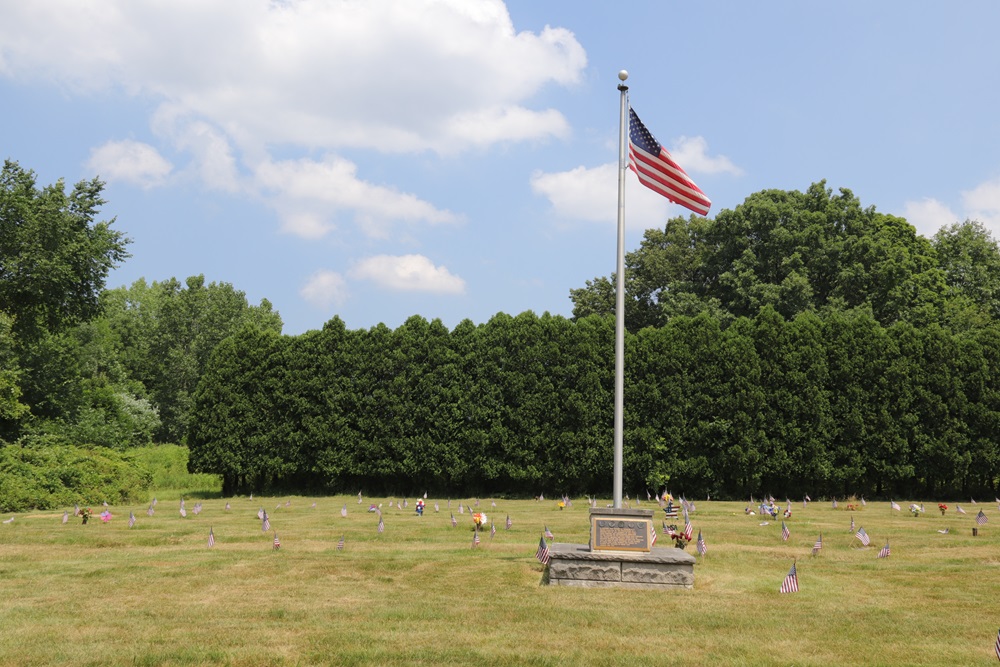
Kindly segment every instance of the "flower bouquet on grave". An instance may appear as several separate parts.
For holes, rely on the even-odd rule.
[[[689,535],[683,531],[678,531],[677,526],[675,525],[669,525],[667,528],[667,536],[674,541],[674,547],[683,550],[687,546],[691,539]]]
[[[82,519],[82,524],[87,524],[89,519],[93,514],[92,509],[88,507],[86,508],[81,508],[78,514]]]
[[[485,513],[473,513],[472,518],[476,530],[479,530],[489,523],[489,519]]]
[[[947,504],[942,503],[938,503],[939,512],[940,511],[942,516],[944,516],[948,508]]]

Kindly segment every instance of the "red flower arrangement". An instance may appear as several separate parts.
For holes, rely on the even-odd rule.
[[[938,503],[938,507],[942,515],[943,516],[944,516],[948,508],[947,504],[942,503]]]

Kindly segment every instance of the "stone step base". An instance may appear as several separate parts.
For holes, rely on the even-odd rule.
[[[651,589],[691,589],[694,584],[693,567],[696,559],[682,550],[674,548],[653,548],[650,553],[592,552],[588,545],[553,543],[549,549],[549,561],[545,583],[553,585],[592,587],[613,587]]]

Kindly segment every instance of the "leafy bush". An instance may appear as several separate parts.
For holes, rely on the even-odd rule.
[[[44,437],[24,438],[18,444],[0,447],[0,512],[24,511],[30,509],[50,509],[78,504],[95,504],[105,501],[115,504],[145,499],[152,482],[152,476],[148,469],[133,456],[102,448],[89,449],[61,443],[58,438]]]

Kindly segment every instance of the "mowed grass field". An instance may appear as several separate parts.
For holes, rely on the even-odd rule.
[[[969,514],[956,516],[953,502],[943,518],[930,500],[924,516],[892,511],[885,501],[852,512],[827,502],[793,503],[789,541],[781,541],[781,519],[761,527],[761,517],[744,515],[745,503],[699,501],[691,523],[704,534],[709,552],[695,567],[695,588],[670,592],[542,586],[543,567],[534,558],[543,526],[549,526],[558,542],[588,542],[588,507],[585,498],[560,511],[555,501],[480,499],[480,506],[497,524],[497,536],[472,549],[473,530],[467,498],[431,498],[422,517],[415,515],[413,496],[405,510],[390,506],[390,499],[349,496],[231,498],[186,499],[187,518],[180,517],[178,492],[161,492],[152,518],[144,505],[110,508],[115,518],[105,525],[96,515],[87,526],[72,517],[62,525],[62,510],[20,514],[0,531],[0,665],[819,665],[986,665],[998,662],[993,649],[1000,623],[1000,515],[996,503],[962,504]],[[796,558],[801,592],[780,595],[779,586]],[[871,546],[863,549],[850,531],[851,517],[873,537]],[[377,515],[366,511],[370,503],[382,504],[385,532],[377,534]],[[983,508],[990,519],[973,538],[974,513]],[[256,515],[261,507],[268,512],[273,530],[265,534]],[[820,532],[825,546],[815,558],[810,551]],[[657,528],[663,514],[653,502],[639,505],[654,510]],[[891,557],[875,559],[888,538]],[[128,528],[129,510],[137,516],[136,526]],[[282,549],[271,549],[275,531]],[[210,528],[217,542],[208,548]]]

